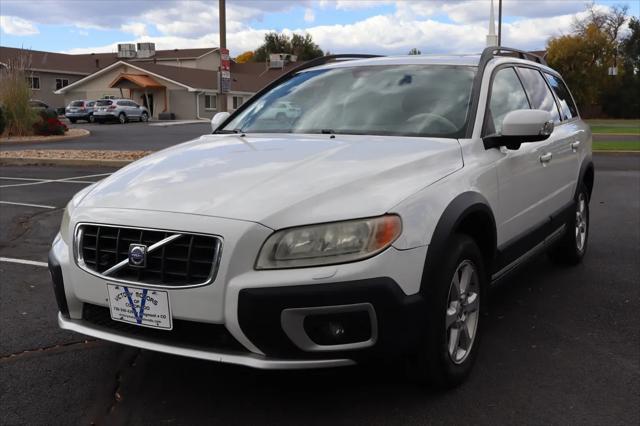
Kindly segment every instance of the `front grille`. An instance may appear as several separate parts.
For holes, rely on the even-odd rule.
[[[165,231],[98,225],[81,225],[76,236],[78,246],[77,251],[78,263],[87,269],[108,278],[146,284],[178,287],[204,284],[214,279],[222,243],[218,237],[194,234],[187,234]],[[109,271],[112,267],[128,259],[129,244],[143,244],[150,248],[155,244],[172,236],[177,237],[147,253],[145,267],[133,267],[127,263],[118,269]]]
[[[117,332],[126,334],[133,337],[164,344],[220,351],[239,352],[246,352],[245,348],[238,342],[222,324],[213,324],[173,319],[173,330],[160,330],[112,320],[110,315],[109,308],[85,303],[83,307],[83,319],[91,324]]]

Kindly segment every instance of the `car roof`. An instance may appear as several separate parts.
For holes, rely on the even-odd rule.
[[[326,69],[346,67],[361,66],[401,65],[441,65],[464,66],[478,66],[481,56],[478,54],[472,54],[468,55],[416,55],[394,56],[375,57],[363,59],[354,59],[338,61],[315,67],[309,69],[317,70],[318,69]]]
[[[313,70],[363,66],[405,65],[433,65],[456,66],[479,67],[482,59],[481,54],[461,54],[459,55],[416,55],[394,56],[385,56],[360,59],[356,59],[340,60],[302,70],[302,72]],[[557,72],[545,64],[541,64],[528,59],[524,59],[509,55],[496,55],[489,60],[490,63],[496,66],[503,63],[514,63],[537,67],[537,68],[557,74]]]

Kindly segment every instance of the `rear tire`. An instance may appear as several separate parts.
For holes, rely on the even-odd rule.
[[[77,120],[78,119],[73,118],[69,118],[70,123],[75,124]]]
[[[127,122],[127,118],[125,114],[124,113],[120,113],[118,116],[118,120],[120,124],[125,124]]]
[[[429,384],[438,388],[451,388],[463,383],[470,373],[476,358],[480,341],[483,307],[480,300],[486,285],[485,267],[482,255],[476,243],[468,235],[456,234],[450,240],[445,251],[449,254],[428,286],[425,297],[427,311],[424,317],[426,325],[423,339],[417,351],[409,360],[407,372],[410,379]]]
[[[89,114],[88,121],[89,123],[93,123],[95,122],[95,118],[93,114],[91,114],[90,116]]]
[[[575,265],[580,263],[584,257],[586,253],[588,243],[589,227],[589,195],[588,188],[581,182],[574,200],[574,213],[567,222],[564,234],[554,247],[549,250],[548,257],[555,263],[567,265]]]

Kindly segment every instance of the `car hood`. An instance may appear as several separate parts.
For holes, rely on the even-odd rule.
[[[383,214],[408,196],[462,167],[460,146],[456,140],[449,139],[350,135],[342,136],[278,134],[257,135],[207,135],[148,156],[120,170],[96,185],[81,203],[81,207],[120,208],[166,211],[223,217],[258,222],[275,229],[290,226]]]

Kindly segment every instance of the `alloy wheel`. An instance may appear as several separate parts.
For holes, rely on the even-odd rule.
[[[575,235],[576,243],[576,248],[581,252],[583,251],[585,246],[587,234],[587,224],[588,217],[586,205],[586,199],[584,193],[580,193],[576,205]]]
[[[448,299],[445,322],[448,354],[454,364],[460,364],[464,362],[471,351],[476,335],[479,317],[480,289],[478,273],[474,264],[470,260],[465,260],[458,265],[451,282]]]

